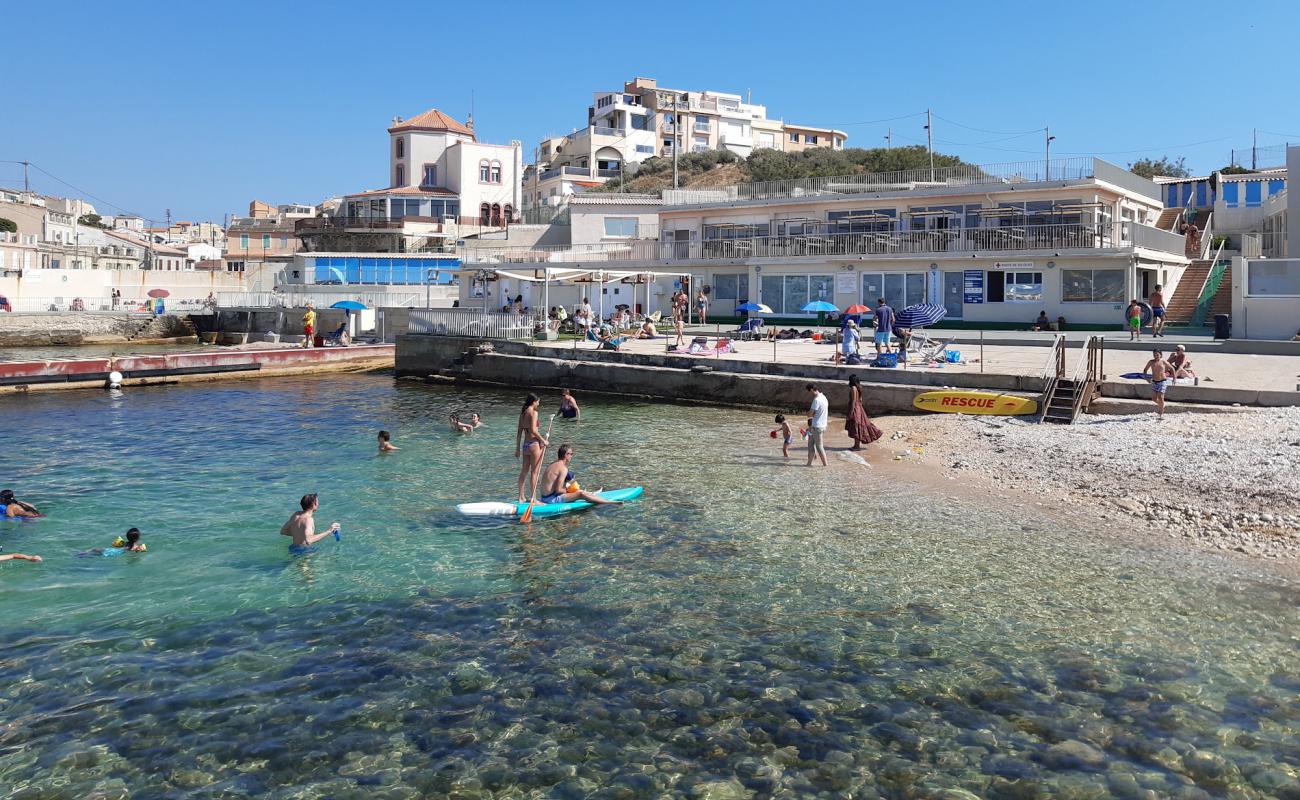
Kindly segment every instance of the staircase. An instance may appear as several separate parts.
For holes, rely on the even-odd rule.
[[[1041,421],[1062,424],[1071,424],[1075,417],[1076,398],[1079,390],[1078,384],[1073,379],[1059,379],[1056,384],[1044,407]]]
[[[1042,398],[1040,423],[1072,424],[1098,394],[1103,365],[1104,336],[1090,336],[1084,346],[1072,378],[1065,378],[1065,362],[1064,337],[1058,337],[1053,347],[1054,376],[1050,377]]]
[[[1201,299],[1211,272],[1216,262],[1212,259],[1199,259],[1192,262],[1185,270],[1173,295],[1168,301],[1166,316],[1166,324],[1170,326],[1186,326],[1194,324]],[[1216,313],[1231,313],[1231,267],[1229,262],[1223,269],[1223,277],[1208,305],[1208,311],[1200,324],[1211,324]]]
[[[1183,213],[1183,209],[1179,208],[1166,208],[1161,213],[1156,222],[1156,227],[1162,230],[1176,232],[1179,217]]]

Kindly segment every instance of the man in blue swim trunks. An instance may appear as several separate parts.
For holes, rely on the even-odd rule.
[[[619,501],[610,501],[579,488],[575,491],[567,491],[566,483],[570,475],[569,467],[573,454],[572,445],[564,444],[559,447],[557,460],[547,467],[538,489],[540,493],[538,502],[544,504],[565,503],[583,500],[595,504],[615,504]]]
[[[340,523],[334,522],[325,532],[315,533],[314,514],[319,507],[318,494],[312,493],[303,496],[300,501],[302,511],[294,512],[282,527],[280,534],[291,537],[290,551],[302,551],[319,541],[331,535],[340,528]]]
[[[895,320],[895,312],[886,302],[884,298],[878,298],[874,319],[875,330],[874,341],[878,356],[888,351],[890,336]]]
[[[1152,384],[1152,398],[1156,405],[1158,419],[1162,419],[1165,409],[1165,396],[1170,380],[1174,373],[1173,369],[1165,359],[1160,349],[1153,349],[1153,359],[1149,360],[1143,370],[1150,377]]]

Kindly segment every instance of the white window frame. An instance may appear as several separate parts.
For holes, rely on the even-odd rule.
[[[628,239],[636,237],[638,226],[638,221],[636,217],[609,216],[602,217],[603,233],[603,237],[609,239]],[[631,232],[610,232],[610,222],[623,223],[630,223],[631,228]],[[625,230],[625,226],[620,228]]]

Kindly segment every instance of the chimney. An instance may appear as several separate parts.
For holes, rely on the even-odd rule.
[[[472,112],[467,116],[466,127],[472,132],[474,129],[474,123],[473,114]]]

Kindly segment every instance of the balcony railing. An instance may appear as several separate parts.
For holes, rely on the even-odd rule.
[[[594,135],[609,136],[613,137],[616,136],[620,137],[626,135],[627,131],[619,128],[596,126],[592,126],[590,129]]]
[[[591,169],[586,167],[566,166],[561,167],[563,175],[570,175],[591,178]]]
[[[407,215],[399,217],[379,216],[341,216],[300,219],[295,224],[295,232],[306,232],[330,230],[361,229],[400,229],[407,223],[417,223],[425,225],[437,225],[441,227],[447,221],[442,218]]]
[[[1003,186],[1048,181],[1068,181],[1096,177],[1095,158],[1079,157],[1052,161],[1049,168],[1043,160],[979,166],[973,165],[914,169],[892,172],[749,183],[711,189],[664,190],[665,205],[704,205],[739,201],[841,196],[868,193],[983,186]]]
[[[622,176],[622,170],[618,169],[609,169],[601,168],[596,170],[597,177],[608,178],[614,178]]]
[[[1183,237],[1162,231],[1168,238],[1148,235],[1156,229],[1135,225],[1131,231],[1132,243],[1123,237],[1118,223],[1073,223],[924,231],[807,234],[682,242],[638,241],[567,247],[479,248],[461,253],[465,263],[567,263],[656,262],[835,256],[882,256],[920,254],[993,253],[1046,250],[1126,248],[1133,244],[1182,255]]]

